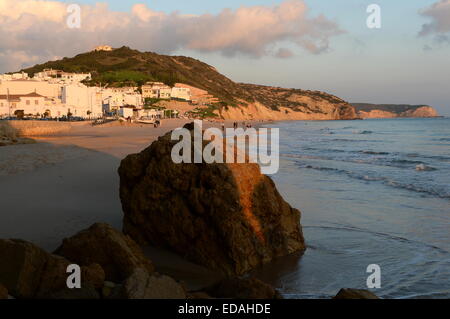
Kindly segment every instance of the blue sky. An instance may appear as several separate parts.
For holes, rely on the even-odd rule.
[[[431,22],[418,12],[441,0],[333,0],[304,0],[310,9],[309,16],[324,14],[329,20],[336,22],[346,33],[330,38],[330,46],[327,51],[319,54],[313,54],[288,41],[280,44],[294,53],[291,58],[281,59],[270,55],[258,57],[239,53],[231,56],[225,56],[220,52],[206,52],[199,50],[178,49],[170,54],[180,54],[192,56],[213,65],[221,72],[235,81],[327,91],[353,102],[427,104],[435,106],[443,115],[450,115],[450,43],[437,43],[433,34],[422,37],[418,36],[423,24]],[[129,12],[135,3],[144,3],[150,9],[167,13],[178,12],[182,14],[218,14],[225,8],[237,9],[242,6],[274,6],[284,1],[256,0],[238,1],[180,0],[125,1],[111,0],[107,2],[111,10]],[[366,7],[373,3],[380,4],[382,11],[382,29],[368,29],[366,25],[367,14]],[[81,4],[93,4],[97,1],[85,0],[75,1]],[[74,1],[61,1],[70,3]]]

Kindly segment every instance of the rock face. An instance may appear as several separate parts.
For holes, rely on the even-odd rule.
[[[346,288],[342,288],[338,293],[333,299],[379,299],[376,295],[367,290],[352,289]]]
[[[141,249],[131,238],[116,230],[107,224],[97,223],[92,226],[88,229],[82,231],[70,238],[64,239],[62,245],[54,252],[80,265],[89,265],[93,263],[98,263],[104,269],[107,281],[120,282],[124,280],[133,273],[134,269],[139,267],[145,269],[150,273],[153,272],[154,268],[150,260],[145,257]]]
[[[281,299],[280,294],[271,286],[255,278],[247,278],[245,279],[235,278],[224,279],[224,280],[216,285],[205,290],[205,292],[209,295],[216,298],[251,299]]]
[[[170,249],[195,262],[230,275],[242,274],[275,258],[287,255],[305,248],[300,222],[300,212],[284,201],[270,178],[261,174],[258,164],[174,164],[171,158],[171,149],[178,141],[171,141],[171,135],[168,133],[139,154],[130,155],[123,160],[119,168],[120,182],[120,194],[124,215],[124,232],[141,244],[150,244]]]
[[[17,298],[47,298],[51,294],[55,292],[61,291],[67,288],[67,266],[72,263],[64,258],[50,254],[38,247],[30,243],[20,240],[0,240],[0,281],[8,290],[10,294]],[[103,271],[99,265],[92,265],[81,268],[82,274],[82,285],[101,286],[104,275]]]

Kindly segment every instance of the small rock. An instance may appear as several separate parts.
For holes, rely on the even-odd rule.
[[[342,288],[338,293],[333,299],[381,299],[371,292],[367,290],[354,289],[346,288]]]
[[[104,286],[105,278],[105,272],[99,264],[95,263],[85,267],[82,267],[82,281],[90,283],[94,288],[99,289],[103,287]]]
[[[4,287],[1,283],[0,286],[0,299],[8,299],[8,291],[5,286]]]
[[[211,287],[206,289],[206,293],[216,298],[248,299],[280,299],[282,298],[278,291],[271,286],[265,283],[258,279],[254,278],[247,278],[243,279],[239,278],[228,278],[215,285]]]
[[[163,275],[159,275],[155,273],[151,274],[141,268],[137,268],[134,272],[125,282],[123,286],[123,291],[122,295],[127,299],[186,299],[186,294],[182,286],[170,277]]]
[[[102,294],[103,298],[109,298],[112,294],[116,285],[114,283],[106,281],[103,286],[102,289]]]
[[[106,280],[117,282],[121,282],[131,275],[136,267],[144,268],[149,272],[153,272],[154,268],[150,260],[146,258],[141,249],[132,239],[109,225],[101,223],[93,224],[89,229],[80,232],[72,237],[64,239],[63,243],[55,252],[55,253],[79,264],[87,266],[93,263],[97,263],[105,270]]]

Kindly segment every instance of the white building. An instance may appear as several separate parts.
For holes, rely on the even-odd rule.
[[[136,108],[143,108],[143,98],[141,94],[134,90],[138,88],[109,88],[107,89],[103,89],[101,92],[103,104],[103,110],[108,113],[113,112],[117,112],[121,107],[126,106],[132,106]]]
[[[189,101],[191,101],[191,93],[189,88],[173,87],[171,90],[171,98],[179,99]]]
[[[0,95],[0,117],[11,116],[15,116],[16,111],[22,111],[25,116],[40,117],[59,117],[67,114],[67,110],[65,106],[59,102],[41,95],[33,92],[28,94],[12,94]]]
[[[49,69],[45,69],[41,72],[35,73],[32,80],[41,81],[48,81],[49,83],[70,84],[74,84],[79,83],[85,80],[91,80],[92,78],[91,73],[73,73],[65,72],[58,70]]]
[[[172,90],[170,86],[168,86],[161,82],[149,82],[142,86],[142,95],[144,99],[149,98],[170,99]]]
[[[24,80],[29,79],[29,75],[27,73],[23,72],[19,73],[7,74],[1,74],[0,77],[0,81],[4,81],[19,80]]]
[[[106,45],[103,45],[95,47],[93,51],[111,51],[113,50],[111,46]]]
[[[103,116],[102,100],[102,96],[100,88],[96,87],[88,87],[84,85],[80,84],[72,85],[67,85],[63,87],[62,92],[62,102],[68,109],[72,115],[85,118],[95,118]]]

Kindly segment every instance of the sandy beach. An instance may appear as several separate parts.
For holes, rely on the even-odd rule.
[[[122,229],[122,221],[123,215],[119,195],[119,178],[117,171],[121,160],[129,154],[139,152],[148,146],[161,135],[192,121],[179,119],[163,120],[162,126],[158,128],[147,125],[131,125],[115,123],[102,126],[76,125],[69,131],[50,136],[33,137],[38,143],[0,147],[0,188],[2,192],[2,211],[0,215],[0,233],[2,238],[20,238],[34,243],[49,251],[56,249],[61,243],[62,239],[90,226],[96,222],[105,222],[118,229]],[[175,255],[152,248],[145,251],[161,271],[186,281],[192,287],[199,287],[214,280],[216,275],[204,269],[184,261]],[[220,127],[221,123],[204,121],[203,128],[214,126]],[[226,121],[226,127],[232,127],[232,121]]]

